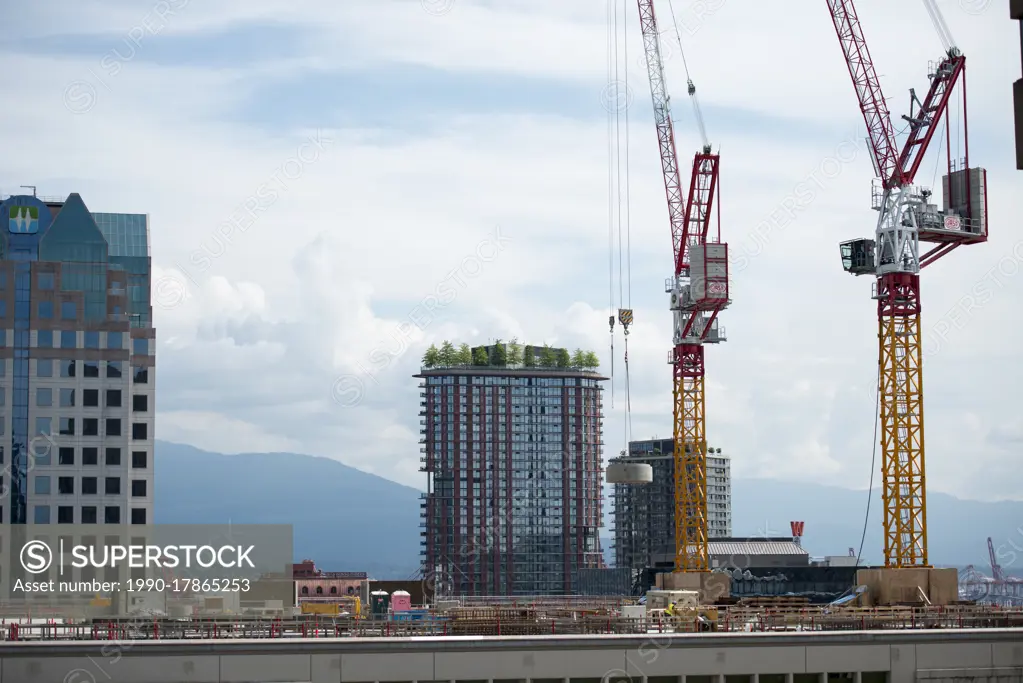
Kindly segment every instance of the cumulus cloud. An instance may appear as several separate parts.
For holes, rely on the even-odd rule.
[[[636,313],[628,344],[618,330],[612,351],[606,316],[619,305],[617,279],[609,292],[607,137],[601,93],[607,89],[605,6],[582,0],[459,0],[446,6],[414,0],[170,2],[175,12],[154,21],[153,10],[128,1],[58,2],[37,22],[31,6],[5,49],[1,83],[21,104],[4,110],[0,138],[7,155],[0,188],[34,183],[45,196],[79,191],[92,210],[150,213],[159,368],[158,436],[226,452],[288,450],[324,455],[408,484],[420,485],[416,370],[425,347],[444,339],[481,343],[500,338],[595,349],[612,380],[605,393],[607,453],[617,453],[630,437],[669,436],[671,431],[670,318],[663,283],[671,268],[670,237],[634,6],[628,3],[629,265],[623,299]],[[729,341],[707,350],[708,439],[732,455],[735,474],[867,487],[872,447],[877,324],[868,281],[841,273],[836,242],[873,233],[875,217],[868,204],[871,169],[852,90],[826,10],[781,17],[770,2],[676,3],[682,39],[715,144],[722,149],[722,230],[733,251],[733,306],[721,316]],[[989,168],[991,242],[959,251],[924,271],[928,476],[931,488],[974,497],[1017,497],[1023,478],[1012,464],[1018,448],[1019,320],[1023,194],[1007,153],[1011,132],[1009,83],[1002,75],[1018,45],[1011,23],[997,12],[969,14],[944,1],[949,23],[970,60],[972,160]],[[925,86],[925,65],[941,52],[921,8],[864,0],[857,5],[893,111],[908,109],[907,88]],[[684,168],[699,143],[685,97],[680,55],[671,33],[664,40]],[[246,42],[267,24],[276,28],[283,57],[253,58]],[[493,102],[475,92],[481,83],[514,83]],[[364,105],[378,91],[390,93],[383,109]],[[920,182],[940,185],[929,160]],[[395,79],[425,85],[388,89]]]

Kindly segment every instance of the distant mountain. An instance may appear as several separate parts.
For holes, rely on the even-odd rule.
[[[859,549],[868,497],[868,492],[774,480],[735,479],[733,483],[733,525],[736,535],[762,533],[767,526],[772,535],[790,535],[789,521],[805,520],[803,544],[812,555],[846,555],[850,546]],[[927,515],[929,561],[935,565],[962,566],[973,564],[984,573],[991,573],[986,539],[990,536],[996,549],[1001,549],[999,562],[1009,574],[1023,572],[1023,502],[986,502],[962,500],[946,494],[932,492],[927,495]],[[871,497],[869,518],[863,548],[863,559],[869,563],[883,562],[882,501],[880,490],[875,489]]]
[[[296,559],[311,558],[322,568],[338,571],[366,571],[378,578],[407,578],[419,569],[419,491],[329,459],[289,453],[223,455],[169,442],[156,442],[156,523],[293,524]],[[803,544],[813,556],[846,555],[849,547],[859,548],[867,499],[867,492],[770,480],[736,479],[733,483],[733,534],[789,536],[789,521],[805,521]],[[935,492],[928,496],[929,553],[932,564],[962,566],[972,564],[989,574],[986,538],[992,536],[996,548],[1003,548],[1000,562],[1008,573],[1020,573],[1023,566],[1023,502],[988,503],[962,500]],[[881,496],[874,491],[862,558],[869,564],[882,559]],[[606,559],[613,561],[609,528],[600,535]]]
[[[189,446],[157,441],[155,463],[155,522],[163,524],[293,524],[296,560],[312,558],[319,567],[335,571],[365,571],[380,579],[406,579],[419,568],[419,491],[361,471],[331,459],[288,453],[226,455],[203,451]]]

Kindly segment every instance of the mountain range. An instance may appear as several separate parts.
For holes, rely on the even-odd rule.
[[[321,568],[334,571],[366,571],[378,579],[408,578],[419,570],[420,530],[420,491],[326,458],[290,453],[219,454],[180,444],[156,442],[155,521],[161,524],[293,524],[296,560],[310,558]],[[733,481],[733,536],[790,536],[789,521],[805,521],[803,544],[813,556],[847,555],[850,547],[860,549],[868,492],[770,479],[737,479]],[[962,567],[971,563],[990,575],[986,538],[991,536],[1006,573],[1018,573],[1023,561],[1023,502],[986,502],[963,500],[934,491],[928,495],[929,552],[931,564]],[[864,563],[878,563],[882,559],[881,495],[873,491],[862,556]],[[606,529],[601,543],[610,560],[610,530]]]

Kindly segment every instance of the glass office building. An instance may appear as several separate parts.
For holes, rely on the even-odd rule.
[[[422,502],[423,567],[434,579],[437,590],[452,595],[571,595],[577,569],[602,567],[599,537],[602,500],[602,382],[607,379],[593,372],[564,368],[464,366],[433,368],[416,375],[421,381],[421,470],[427,473],[428,486]]]
[[[0,499],[0,526],[34,524],[151,524],[153,507],[154,370],[155,339],[150,302],[149,224],[147,215],[92,213],[77,193],[62,199],[42,199],[31,195],[9,196],[0,203],[0,345],[0,486],[8,495]]]

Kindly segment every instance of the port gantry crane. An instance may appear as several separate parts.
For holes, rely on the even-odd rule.
[[[658,27],[653,0],[637,0],[669,216],[673,250],[673,274],[665,283],[674,320],[674,339],[668,362],[673,366],[673,397],[675,572],[709,572],[706,464],[707,441],[705,425],[704,344],[725,342],[724,329],[718,325],[718,315],[729,303],[727,245],[720,242],[720,213],[716,233],[712,238],[710,231],[716,192],[719,200],[719,156],[711,151],[692,79],[688,78],[688,92],[692,100],[703,144],[694,157],[688,193],[683,187],[660,47]]]
[[[921,330],[920,270],[960,246],[987,240],[986,170],[969,166],[966,122],[965,57],[956,46],[934,0],[923,0],[946,51],[944,57],[929,68],[930,87],[922,103],[911,89],[911,114],[904,117],[908,131],[900,150],[886,103],[852,0],[826,0],[866,122],[876,176],[872,194],[872,208],[879,211],[875,239],[857,239],[840,244],[844,270],[855,275],[875,275],[873,298],[877,300],[879,349],[878,382],[883,485],[885,566],[890,567],[929,567],[927,544]],[[944,209],[940,210],[930,202],[931,191],[912,184],[943,116],[946,130],[947,173],[943,178]],[[949,117],[949,100],[957,84],[962,84],[961,140],[964,157],[958,162],[952,158],[953,135]],[[921,256],[919,242],[934,245]]]

